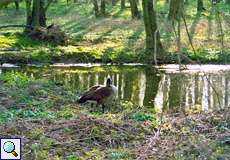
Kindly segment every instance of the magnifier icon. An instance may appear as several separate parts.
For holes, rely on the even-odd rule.
[[[15,146],[13,142],[9,141],[8,141],[4,143],[3,148],[5,152],[13,154],[16,158],[18,155],[15,150]]]

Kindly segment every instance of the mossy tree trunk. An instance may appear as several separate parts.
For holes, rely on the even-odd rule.
[[[183,18],[184,2],[185,4],[184,0],[171,0],[170,3],[170,8],[168,16],[168,18],[171,22],[172,24],[172,26],[176,34],[177,46],[178,59],[178,63],[181,64],[181,53],[182,55],[181,50],[181,19]],[[176,23],[177,25],[177,30],[176,27]]]
[[[124,10],[125,8],[125,0],[121,0],[121,10]]]
[[[105,16],[106,14],[106,1],[105,0],[101,0],[100,10],[101,14],[101,16]]]
[[[180,19],[183,12],[183,7],[184,1],[182,0],[170,0],[170,7],[168,17],[168,19],[172,21],[177,20],[179,20]]]
[[[112,6],[115,6],[117,1],[116,0],[112,0],[111,2]]]
[[[99,4],[98,0],[93,0],[94,11],[95,17],[103,16],[103,18],[106,14],[106,0],[100,0],[100,7]]]
[[[128,0],[130,1],[130,5],[131,9],[132,19],[139,19],[140,17],[140,13],[138,9],[137,2],[137,0]]]
[[[26,5],[27,21],[27,25],[29,25],[35,27],[35,26],[38,27],[45,27],[46,25],[46,18],[45,1],[43,0],[33,0],[32,6],[32,10],[31,7],[31,0],[26,0]]]
[[[93,0],[94,9],[94,13],[97,18],[100,14],[99,12],[98,1],[97,0]]]
[[[197,12],[202,12],[204,9],[205,11],[204,7],[203,0],[197,0]]]
[[[32,15],[31,4],[31,0],[25,0],[26,4],[26,24],[29,25],[30,25],[32,20],[30,19],[32,19]]]
[[[19,10],[19,0],[15,0],[15,5],[17,13]]]
[[[30,23],[32,23],[30,25],[38,27],[40,26],[39,20],[40,10],[40,0],[34,0],[33,3],[32,14],[32,18]]]
[[[156,53],[158,54],[158,58],[163,57],[164,51],[160,40],[160,36],[159,31],[157,26],[157,22],[156,13],[153,7],[153,1],[151,0],[142,0],[143,11],[144,21],[146,37],[146,49],[151,53]]]

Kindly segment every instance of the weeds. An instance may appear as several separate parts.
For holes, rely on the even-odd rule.
[[[196,159],[208,157],[210,159],[228,159],[230,150],[229,145],[229,132],[230,128],[229,109],[208,113],[198,112],[185,114],[164,114],[162,120],[162,124],[159,123],[160,119],[159,113],[155,112],[147,112],[140,108],[136,109],[136,106],[130,102],[123,102],[114,108],[111,106],[110,111],[104,114],[99,114],[99,111],[90,112],[90,106],[82,107],[77,105],[75,101],[77,95],[63,86],[58,86],[48,80],[31,78],[26,75],[15,72],[9,72],[1,77],[0,96],[0,137],[21,137],[23,140],[23,158],[28,159],[45,159],[49,158],[60,159],[108,159],[136,159],[141,156],[144,159],[188,159],[186,158]],[[153,138],[155,134],[161,125],[161,130],[157,138]]]

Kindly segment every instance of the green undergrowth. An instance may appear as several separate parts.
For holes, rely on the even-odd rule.
[[[35,41],[22,34],[17,34],[24,31],[20,28],[8,28],[0,30],[0,48],[4,51],[0,51],[0,61],[11,63],[46,63],[48,64],[58,62],[69,63],[94,62],[109,63],[107,62],[120,63],[134,63],[138,62],[145,63],[151,63],[153,60],[153,55],[148,55],[145,51],[145,35],[143,19],[137,20],[131,20],[129,4],[127,1],[127,8],[120,10],[120,2],[113,6],[109,2],[107,5],[107,16],[103,17],[95,18],[93,14],[93,5],[90,3],[74,3],[72,2],[67,5],[65,0],[63,0],[50,6],[47,12],[47,24],[59,24],[69,37],[69,42],[67,46],[55,46],[42,42]],[[202,63],[230,63],[230,51],[229,44],[230,38],[229,23],[229,6],[221,2],[214,6],[208,1],[204,1],[205,11],[201,13],[196,13],[196,7],[197,3],[194,0],[185,5],[185,13],[189,34],[195,50],[195,54],[188,39],[184,24],[182,24],[181,31],[182,54],[191,60],[182,59],[182,63],[192,63],[189,61],[199,61]],[[172,28],[168,22],[167,17],[169,6],[165,4],[165,0],[159,0],[156,6],[159,14],[158,23],[162,42],[165,49],[168,54],[165,59],[158,62],[165,63],[178,63],[178,57],[176,53],[177,49],[175,36],[170,28]],[[24,11],[25,7],[22,2],[20,12],[15,16],[15,9],[13,4],[8,6],[8,9],[2,9],[0,12],[1,25],[16,24],[23,24],[25,20]],[[222,49],[221,42],[220,30],[218,22],[217,13],[220,13],[224,35],[224,45]]]
[[[27,142],[31,142],[38,141],[29,148],[25,147],[25,152],[32,150],[30,155],[38,159],[46,158],[51,154],[58,159],[62,158],[73,159],[81,159],[97,157],[103,157],[108,156],[114,159],[120,159],[133,157],[130,150],[138,140],[144,139],[144,135],[151,133],[151,128],[154,128],[158,124],[154,116],[150,116],[146,113],[142,112],[138,115],[138,111],[132,111],[133,105],[126,103],[117,104],[117,107],[107,109],[105,114],[101,114],[101,109],[97,108],[93,111],[91,106],[87,106],[83,107],[78,105],[76,101],[79,93],[68,90],[68,88],[64,86],[45,79],[36,79],[15,71],[13,72],[7,72],[0,76],[0,95],[1,93],[0,102],[0,128],[9,123],[15,123],[15,128],[20,127],[24,128],[23,130],[17,129],[12,131],[10,126],[6,128],[5,132],[14,132],[14,134],[24,135]],[[64,150],[62,149],[66,145],[70,145],[75,140],[79,141],[79,143],[85,149],[83,150],[77,146]],[[121,149],[123,143],[127,144],[131,148],[126,148],[127,152]],[[48,151],[55,146],[55,152],[49,153]],[[149,126],[143,126],[142,123],[149,121]],[[71,155],[76,148],[77,152],[77,155]],[[127,108],[125,112],[121,112],[122,107]],[[82,136],[86,136],[83,141],[81,140]],[[30,123],[28,126],[24,121]],[[97,149],[98,144],[101,149]],[[34,155],[36,151],[38,156]],[[105,149],[110,147],[110,150]],[[45,131],[47,134],[43,135]],[[99,143],[96,145],[93,143]],[[33,127],[29,129],[28,127]]]
[[[4,51],[0,52],[0,61],[3,63],[13,63],[20,64],[33,63],[37,63],[50,64],[59,62],[70,63],[87,63],[96,62],[107,63],[111,62],[116,63],[152,63],[153,57],[149,54],[145,53],[144,49],[138,51],[134,51],[131,49],[119,47],[115,48],[114,47],[110,47],[102,49],[97,47],[68,45],[69,46],[52,46],[46,43],[42,44],[27,37],[27,38],[22,35],[11,35],[9,36],[0,36],[0,45]],[[230,57],[230,50],[226,48],[222,50],[220,49],[209,48],[209,49],[202,48],[198,48],[195,52],[191,49],[183,48],[181,55],[181,63],[191,63],[195,62],[208,63],[229,63]],[[171,53],[167,53],[164,60],[160,63],[178,63],[178,55],[175,51]]]
[[[141,62],[140,57],[141,53],[134,53],[129,49],[120,47],[116,48],[110,47],[106,48],[102,48],[87,46],[76,46],[72,45],[64,46],[53,46],[46,43],[42,44],[29,38],[22,35],[8,35],[6,36],[0,36],[0,47],[2,50],[0,53],[0,61],[3,63],[15,63],[19,64],[34,63],[44,63],[49,64],[57,62],[83,63],[96,62],[109,63],[107,62],[122,63]]]
[[[39,118],[52,119],[62,114],[60,113],[65,111],[65,106],[72,101],[73,101],[74,95],[66,90],[64,90],[45,79],[37,80],[20,73],[16,72],[11,73],[7,73],[0,77],[0,81],[4,84],[0,88],[0,92],[3,96],[1,98],[1,105],[3,105],[3,112],[0,113],[0,122],[4,122],[12,120],[19,118],[35,118],[35,119]],[[57,114],[56,110],[60,109],[61,106],[61,112]]]
[[[1,73],[0,80],[0,124],[1,136],[14,135],[23,139],[23,158],[27,160],[31,158],[37,160],[50,158],[59,160],[60,159],[78,160],[89,159],[114,159],[118,160],[125,159],[141,159],[146,156],[150,159],[186,159],[189,157],[192,159],[228,159],[230,151],[229,145],[230,139],[228,132],[230,128],[229,110],[212,112],[204,112],[200,111],[194,112],[175,114],[162,114],[153,110],[149,111],[144,107],[139,106],[128,101],[122,101],[107,107],[105,113],[102,113],[100,107],[88,105],[81,106],[76,102],[81,91],[72,90],[64,85],[56,83],[48,79],[36,79],[25,74],[20,73],[16,71]],[[160,128],[160,138],[154,141]]]

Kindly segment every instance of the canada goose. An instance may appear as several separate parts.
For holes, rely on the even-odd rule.
[[[116,100],[118,91],[116,86],[112,85],[112,79],[110,78],[108,78],[106,82],[106,85],[104,86],[99,85],[91,87],[88,91],[84,92],[83,94],[78,101],[79,104],[84,103],[88,101],[96,101],[97,105],[102,105],[102,109],[104,113],[105,103],[111,103],[115,98]]]

